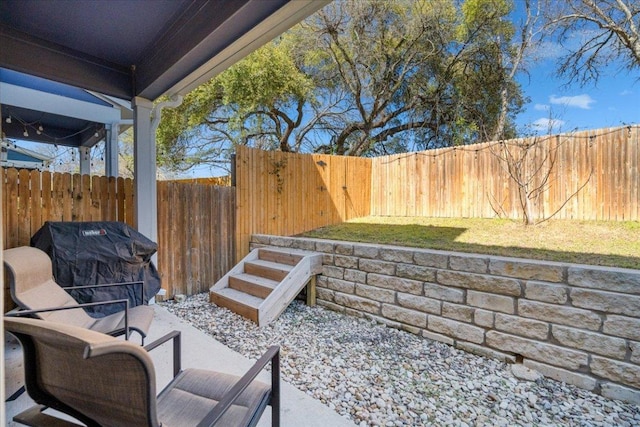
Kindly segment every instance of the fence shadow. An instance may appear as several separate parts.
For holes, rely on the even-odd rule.
[[[297,235],[297,237],[309,237],[334,240],[381,244],[468,253],[572,263],[636,269],[640,269],[640,256],[627,256],[623,255],[562,251],[513,245],[507,246],[463,242],[457,239],[468,229],[461,227],[443,227],[430,225],[408,224],[382,224],[378,227],[370,223],[345,223],[317,229]]]
[[[540,249],[516,246],[508,246],[486,245],[456,242],[453,248],[448,250],[470,253],[475,253],[496,256],[500,256],[552,261],[569,263],[593,265],[636,269],[640,269],[640,257],[629,256],[610,254],[601,254],[586,252],[574,252],[560,251],[548,249]]]
[[[319,238],[396,245],[437,249],[435,246],[445,247],[453,244],[459,236],[468,229],[461,227],[443,227],[430,225],[410,224],[385,224],[379,227],[369,223],[344,223],[315,229],[309,232],[299,234],[298,237],[314,237]],[[406,243],[411,241],[411,245]]]

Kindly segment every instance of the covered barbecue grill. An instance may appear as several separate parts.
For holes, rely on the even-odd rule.
[[[143,282],[144,289],[137,285],[72,290],[68,292],[80,303],[120,299],[129,299],[130,307],[145,304],[160,290],[160,278],[156,268],[151,261],[151,257],[157,250],[157,244],[124,223],[118,222],[46,222],[44,226],[32,236],[30,245],[45,251],[52,260],[54,277],[57,283],[64,287],[74,287],[103,284],[133,282]],[[88,313],[95,317],[101,317],[122,309],[116,305],[94,306]]]

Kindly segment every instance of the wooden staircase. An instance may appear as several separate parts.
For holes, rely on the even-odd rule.
[[[233,268],[210,289],[210,302],[226,308],[251,320],[261,326],[267,325],[278,317],[309,282],[322,272],[322,254],[292,249],[264,247],[255,249]]]

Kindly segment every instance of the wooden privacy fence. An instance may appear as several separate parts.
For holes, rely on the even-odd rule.
[[[290,236],[319,227],[339,223],[350,219],[369,215],[371,202],[371,160],[367,158],[323,155],[316,155],[263,151],[246,147],[238,147],[236,154],[236,185],[237,191],[236,260],[240,260],[248,251],[250,234],[261,233]]]
[[[528,182],[533,218],[544,219],[558,210],[557,219],[570,219],[616,221],[640,220],[640,177],[638,173],[640,160],[640,126],[631,126],[613,129],[601,129],[560,135],[495,142],[374,158],[372,162],[371,215],[390,216],[466,217],[487,218],[499,216],[515,219],[523,219],[519,189],[513,177],[518,173],[509,172],[505,159],[510,152],[514,163],[523,158],[520,181]]]
[[[162,285],[170,296],[179,293],[192,294],[205,291],[233,266],[235,222],[234,218],[235,188],[173,182],[158,182],[158,268],[162,278]],[[10,248],[30,244],[30,237],[47,221],[122,221],[135,228],[134,213],[134,182],[130,179],[106,177],[2,168],[3,248]],[[5,311],[11,308],[11,299],[5,288]]]
[[[134,227],[133,198],[133,181],[130,179],[50,172],[24,169],[19,170],[1,168],[2,194],[3,248],[10,248],[29,244],[31,236],[47,221],[122,221]]]
[[[131,179],[102,177],[85,175],[43,172],[24,169],[19,170],[0,168],[2,191],[2,207],[3,247],[6,249],[30,244],[30,237],[47,221],[122,221],[134,227],[133,204],[133,183]],[[4,313],[14,307],[6,281],[4,290]]]
[[[206,291],[234,265],[235,241],[234,237],[236,188],[232,187],[222,187],[210,185],[160,181],[158,185],[158,268],[162,278],[162,287],[167,290],[167,297],[171,298],[175,294],[191,295]]]
[[[190,178],[178,179],[167,181],[168,182],[184,183],[212,185],[221,186],[231,186],[231,175],[226,176],[212,177],[198,177]]]
[[[236,164],[237,206],[236,247],[236,261],[247,253],[249,236],[255,232],[290,236],[312,229],[368,215],[394,216],[467,217],[489,218],[498,216],[516,219],[523,219],[522,196],[530,199],[532,219],[545,218],[557,212],[556,219],[611,220],[640,220],[639,126],[627,126],[613,129],[602,129],[559,135],[494,142],[374,158],[365,158],[269,152],[243,147],[237,147]],[[513,164],[521,166],[518,172],[505,161],[509,155]]]
[[[542,190],[531,196],[533,215],[539,219],[559,210],[557,218],[597,220],[640,220],[639,126],[603,129],[557,136],[496,142],[375,158],[362,158],[269,152],[238,146],[236,157],[236,188],[180,182],[158,182],[158,267],[169,297],[177,293],[192,294],[205,291],[247,253],[250,234],[260,233],[290,236],[312,229],[370,215],[452,217],[496,217],[522,218],[519,190],[502,159],[508,152],[516,159],[526,154],[526,161],[521,169],[530,182],[529,188]],[[134,226],[134,186],[132,180],[1,168],[4,248],[29,244],[30,237],[47,221],[82,221],[115,220]]]

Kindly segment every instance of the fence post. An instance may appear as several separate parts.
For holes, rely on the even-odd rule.
[[[236,186],[236,155],[235,153],[231,155],[231,186],[234,187]]]

